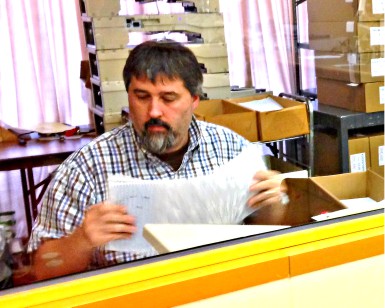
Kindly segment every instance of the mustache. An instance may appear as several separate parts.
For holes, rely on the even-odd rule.
[[[150,126],[154,125],[158,126],[162,126],[166,128],[168,130],[170,130],[171,126],[167,123],[159,119],[153,118],[151,119],[145,123],[145,129],[147,130]]]

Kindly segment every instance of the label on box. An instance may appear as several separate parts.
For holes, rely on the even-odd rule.
[[[353,21],[350,21],[346,22],[346,32],[349,33],[353,33],[355,28],[355,22]]]
[[[385,27],[370,27],[370,44],[371,46],[384,45],[385,41]]]
[[[376,59],[371,59],[371,75],[372,77],[376,77],[385,76],[385,58],[374,58]]]
[[[385,1],[383,0],[372,0],[372,13],[375,14],[384,14],[385,12]]]
[[[350,171],[353,172],[362,172],[366,171],[366,154],[364,153],[357,153],[359,154],[354,154],[350,155]]]
[[[378,151],[379,166],[384,166],[384,146],[379,146]]]
[[[385,86],[381,86],[379,89],[379,92],[380,104],[385,104]]]
[[[345,0],[345,3],[353,3],[353,0]]]
[[[357,63],[357,54],[355,53],[348,53],[347,56],[348,63],[351,64],[356,65]]]

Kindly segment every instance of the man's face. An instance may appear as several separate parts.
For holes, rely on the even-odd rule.
[[[158,76],[154,85],[148,78],[138,78],[132,77],[128,90],[129,106],[129,113],[135,129],[139,135],[145,148],[149,151],[156,154],[167,153],[176,151],[186,145],[189,139],[188,130],[192,117],[194,109],[198,106],[199,100],[199,96],[191,96],[190,92],[184,86],[183,81],[179,79],[171,80],[166,77]]]

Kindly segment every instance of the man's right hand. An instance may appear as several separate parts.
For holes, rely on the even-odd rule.
[[[103,202],[95,205],[90,206],[81,225],[75,229],[73,233],[67,236],[57,239],[45,239],[37,250],[33,254],[33,270],[37,280],[55,277],[83,271],[87,270],[92,258],[93,249],[100,246],[104,245],[110,241],[125,238],[129,238],[136,232],[135,221],[134,217],[127,214],[124,206],[118,205],[113,205],[107,202]]]
[[[133,216],[127,214],[126,208],[124,206],[111,204],[107,202],[103,202],[90,207],[86,212],[84,220],[80,228],[86,240],[92,248],[104,245],[113,240],[130,238],[136,232],[135,219]]]

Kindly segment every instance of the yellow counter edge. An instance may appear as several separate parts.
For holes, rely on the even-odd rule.
[[[384,214],[370,216],[321,226],[312,227],[307,229],[202,252],[121,270],[39,288],[32,288],[24,292],[18,292],[0,297],[0,307],[102,307],[107,304],[118,305],[124,302],[134,306],[151,307],[157,299],[156,307],[168,307],[264,283],[376,255],[383,254],[384,246]],[[193,288],[199,286],[205,287],[201,292],[186,292],[187,288]],[[180,294],[171,296],[172,292],[181,292]]]

